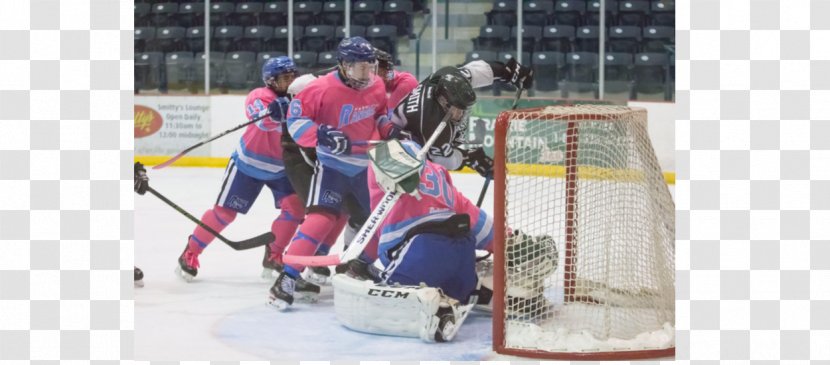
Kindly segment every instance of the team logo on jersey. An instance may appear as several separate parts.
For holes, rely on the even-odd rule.
[[[350,124],[359,122],[364,119],[374,117],[377,109],[375,104],[360,106],[359,108],[355,109],[354,105],[350,104],[344,104],[341,108],[339,116],[338,128],[341,128]]]
[[[160,130],[163,124],[163,118],[156,110],[142,105],[134,105],[134,138],[140,138],[149,136]]]

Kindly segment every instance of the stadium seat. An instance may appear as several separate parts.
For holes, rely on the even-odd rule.
[[[134,58],[135,84],[134,86],[136,90],[147,90],[160,89],[162,82],[162,71],[163,53],[159,52],[146,52],[142,53],[136,53]]]
[[[306,27],[303,36],[301,49],[307,51],[320,52],[333,48],[334,32],[334,27],[330,25],[311,25]]]
[[[194,60],[194,56],[192,52],[173,52],[165,54],[165,64],[167,85],[167,89],[187,89],[192,83],[192,72]]]
[[[299,70],[299,74],[302,74],[310,72],[316,67],[318,55],[317,52],[303,51],[295,51],[293,54],[293,60]]]
[[[151,16],[153,24],[157,27],[163,27],[177,25],[175,21],[174,17],[178,12],[178,3],[166,2],[164,3],[156,3],[151,6]]]
[[[552,25],[545,27],[542,33],[541,48],[545,51],[561,52],[566,53],[572,51],[572,45],[575,39],[575,27],[568,25]]]
[[[480,60],[493,62],[498,60],[498,53],[496,52],[484,50],[475,50],[466,53],[465,60],[465,64],[470,62]]]
[[[151,5],[147,3],[136,3],[134,6],[134,27],[146,27],[152,25],[150,18],[150,11]]]
[[[651,25],[675,27],[675,7],[674,0],[659,0],[651,2]]]
[[[667,52],[668,50],[667,46],[671,46],[674,45],[674,28],[666,26],[648,26],[642,29],[642,52]]]
[[[333,66],[337,64],[337,56],[336,52],[330,51],[325,52],[319,52],[317,60],[317,66],[321,68],[325,68]]]
[[[395,26],[391,25],[374,25],[366,28],[365,38],[374,46],[391,54],[394,59],[398,59],[397,48],[397,31]]]
[[[187,3],[183,3],[179,5],[178,13],[176,14],[175,18],[178,25],[186,28],[200,26],[204,27],[204,3],[198,2],[191,2]]]
[[[576,39],[574,48],[576,52],[598,52],[599,48],[599,43],[598,39],[599,35],[598,28],[597,26],[582,26],[577,29],[576,34]]]
[[[580,0],[561,0],[556,2],[554,9],[554,22],[558,25],[569,25],[575,27],[581,26],[583,22],[582,19],[586,10],[585,2]]]
[[[325,2],[322,9],[321,18],[321,23],[327,25],[336,26],[340,26],[344,24],[345,9],[343,1],[336,0]]]
[[[608,29],[607,51],[613,52],[636,53],[639,52],[641,38],[641,28],[634,26],[615,26]]]
[[[413,20],[412,14],[413,12],[413,5],[411,0],[389,0],[384,3],[381,13],[381,21],[385,24],[391,24],[396,26],[398,36],[408,35],[412,34]]]
[[[523,22],[525,26],[529,25],[538,26],[544,26],[549,24],[554,10],[553,3],[549,0],[531,0],[523,3]]]
[[[635,84],[632,99],[640,99],[640,94],[657,94],[661,97],[665,94],[667,59],[665,53],[639,53],[634,56],[634,74]]]
[[[295,26],[304,25],[317,24],[318,18],[322,10],[322,2],[316,1],[298,1],[294,3],[294,19],[293,19]]]
[[[561,52],[535,52],[532,57],[532,67],[534,70],[534,88],[538,91],[554,91],[559,89],[559,83],[562,78],[561,72],[564,65],[565,54]]]
[[[600,23],[600,9],[601,5],[599,0],[590,0],[587,4],[585,16],[583,18],[584,25],[591,25],[598,26]],[[615,24],[617,13],[617,4],[616,0],[605,0],[605,23],[607,28]]]
[[[152,43],[152,41],[155,37],[155,33],[156,29],[152,27],[136,27],[134,31],[134,53],[142,53],[147,49],[148,43]]]
[[[366,31],[364,26],[355,25],[351,24],[350,27],[350,37],[359,36],[364,37]],[[338,43],[345,37],[345,30],[346,30],[344,26],[337,26],[335,33],[335,42]]]
[[[195,26],[187,29],[186,32],[186,39],[187,49],[192,52],[203,52],[205,44],[204,27]]]
[[[226,55],[224,64],[225,70],[224,84],[231,89],[249,89],[253,87],[255,81],[262,76],[252,68],[256,63],[256,55],[252,52],[231,52]]]
[[[598,58],[598,54],[591,52],[573,52],[567,54],[565,58],[565,78],[560,85],[562,98],[566,98],[570,97],[572,93],[579,93],[584,95],[589,92],[594,98],[598,98],[598,91],[596,85],[597,80]],[[581,94],[578,98],[585,98]]]
[[[282,1],[278,2],[271,2],[264,4],[263,12],[260,15],[260,24],[263,24],[276,27],[287,25],[287,3]]]
[[[231,25],[231,15],[235,10],[234,3],[230,2],[211,2],[210,5],[211,10],[210,13],[210,24],[213,26],[227,25]]]
[[[622,94],[623,98],[630,99],[632,90],[633,82],[632,70],[633,64],[633,55],[629,53],[624,53],[610,52],[605,54],[605,71],[604,76],[605,80],[604,84],[605,94]]]
[[[152,42],[153,46],[151,47],[154,51],[167,52],[180,51],[185,48],[185,30],[183,27],[173,26],[158,28],[156,30],[155,40]]]
[[[498,0],[493,5],[493,9],[485,13],[487,20],[487,24],[491,25],[508,26],[515,26],[517,21],[516,4],[514,1],[506,0]]]
[[[378,19],[383,6],[382,2],[378,0],[359,0],[354,2],[353,1],[352,12],[352,17],[351,22],[357,25],[369,26],[375,24],[377,19]]]
[[[626,0],[618,3],[618,25],[629,25],[642,27],[647,25],[648,12],[649,8],[649,2],[644,0]]]
[[[246,2],[242,3],[237,3],[235,11],[231,16],[231,24],[247,27],[257,25],[259,21],[259,15],[263,10],[263,4],[255,2]]]
[[[264,50],[269,51],[274,51],[287,52],[289,39],[288,36],[289,30],[288,26],[275,27],[273,37],[265,44]],[[293,33],[294,49],[299,48],[297,46],[303,35],[303,27],[299,26],[293,26]]]
[[[215,50],[218,52],[228,52],[237,49],[242,38],[243,34],[243,28],[240,26],[218,26],[213,32],[213,36],[211,39],[211,49]]]
[[[274,35],[274,29],[270,26],[260,25],[256,26],[245,27],[242,40],[239,50],[246,51],[256,52],[262,49],[264,44]]]
[[[540,41],[542,36],[542,29],[540,26],[530,25],[525,25],[522,29],[522,50],[524,51],[533,52],[536,48]],[[520,27],[516,26],[511,29],[511,36],[508,43],[515,45],[518,31]]]
[[[210,52],[210,58],[209,62],[210,68],[210,87],[218,87],[223,85],[224,81],[224,71],[225,53],[221,52]],[[200,89],[203,87],[205,78],[205,52],[195,53],[193,68],[193,89]]]
[[[474,49],[481,50],[500,51],[507,48],[506,44],[509,40],[510,29],[506,26],[494,25],[484,26],[480,27],[479,37],[473,39],[474,45]]]

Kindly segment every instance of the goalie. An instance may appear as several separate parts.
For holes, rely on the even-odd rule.
[[[403,194],[378,229],[379,235],[378,256],[385,269],[373,280],[362,280],[345,275],[336,275],[333,281],[335,292],[335,308],[339,320],[351,329],[372,333],[416,337],[431,342],[443,342],[452,340],[472,307],[477,304],[489,304],[492,292],[481,286],[476,271],[476,249],[492,251],[493,233],[493,221],[485,211],[477,207],[456,189],[446,168],[432,161],[419,161],[414,157],[420,148],[415,142],[391,140],[370,151],[371,165],[368,176],[372,207],[377,206],[388,191],[395,190]],[[513,235],[508,253],[509,266],[537,269],[539,264],[555,268],[556,257],[552,239],[548,237],[536,238],[518,233]],[[530,247],[543,247],[551,250],[534,250],[534,254],[528,254]],[[534,297],[542,296],[537,292]]]

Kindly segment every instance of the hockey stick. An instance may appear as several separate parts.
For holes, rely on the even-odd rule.
[[[242,241],[230,241],[219,233],[180,207],[152,188],[148,186],[147,191],[151,193],[183,215],[198,225],[235,250],[245,250],[265,245],[273,242],[275,238],[273,234],[270,232]]]
[[[480,208],[483,202],[483,201],[493,176],[489,176],[485,178],[485,182],[480,193],[476,206]],[[517,107],[519,101],[524,90],[525,89],[520,87],[517,91],[511,110],[515,110]]]
[[[342,252],[339,256],[335,254],[323,256],[312,256],[284,255],[283,262],[287,264],[297,264],[305,266],[333,266],[357,258],[363,251],[379,227],[401,196],[401,192],[391,191],[385,194],[380,201],[346,250]],[[445,114],[444,118],[437,127],[430,138],[416,155],[417,160],[424,160],[430,148],[435,142],[440,134],[446,128],[450,114]]]
[[[200,142],[182,151],[173,157],[166,161],[153,167],[153,169],[161,169],[170,165],[191,151],[206,144],[210,142],[242,128],[246,127],[251,124],[255,123],[269,116],[267,109],[263,111],[254,119],[239,125],[231,129],[225,131],[221,133],[206,140]]]

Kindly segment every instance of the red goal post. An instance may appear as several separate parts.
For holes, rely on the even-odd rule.
[[[493,332],[493,349],[499,353],[528,357],[569,360],[614,360],[674,357],[674,205],[647,134],[645,109],[603,105],[575,105],[503,111],[496,119],[494,167],[495,205]],[[507,241],[513,229],[523,230],[537,237],[548,237],[551,247],[508,252]],[[520,268],[508,267],[508,257],[517,260],[522,254],[530,264]],[[522,135],[523,143],[509,143],[510,134]]]

